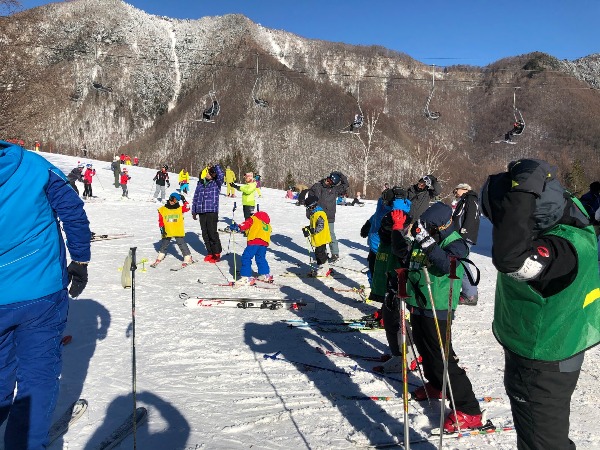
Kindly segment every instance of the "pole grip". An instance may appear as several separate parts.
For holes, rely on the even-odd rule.
[[[399,268],[395,270],[397,274],[398,280],[398,288],[396,296],[400,298],[407,298],[409,297],[406,290],[407,284],[407,269],[405,268]]]
[[[449,278],[453,280],[454,280],[458,279],[457,274],[456,276],[457,262],[457,258],[454,256],[450,256],[450,267]]]

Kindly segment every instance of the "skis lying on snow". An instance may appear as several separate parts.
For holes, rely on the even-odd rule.
[[[49,433],[49,445],[68,431],[71,425],[73,425],[84,413],[88,407],[88,402],[84,399],[80,399],[70,405],[67,409],[51,427]]]
[[[124,233],[122,234],[100,234],[92,233],[91,239],[91,242],[106,240],[121,239],[121,238],[132,237],[132,235]]]
[[[233,281],[225,283],[209,283],[202,281],[199,279],[196,281],[201,284],[208,285],[224,287],[230,287],[238,289],[239,288],[250,287],[259,289],[274,290],[279,290],[279,287],[271,282],[271,283],[256,279],[254,284],[250,284],[242,285],[237,286]],[[260,282],[270,284],[271,287],[260,285],[256,282]]]
[[[385,362],[392,357],[388,354],[384,354],[377,356],[366,355],[354,354],[343,352],[330,351],[318,346],[317,345],[316,350],[320,353],[329,356],[333,356],[344,357],[354,359],[358,359],[367,361],[380,362]]]
[[[133,433],[134,427],[134,415],[132,412],[129,416],[113,433],[100,443],[96,450],[108,450],[116,447],[128,436]],[[143,423],[147,417],[147,409],[143,407],[137,407],[135,414],[135,423],[136,427]]]
[[[276,310],[284,308],[296,310],[305,309],[315,309],[315,302],[306,302],[300,299],[287,299],[265,298],[215,298],[195,296],[190,296],[186,293],[182,293],[178,296],[184,301],[183,305],[190,308],[205,307],[234,307],[244,309],[252,308]]]
[[[287,277],[307,278],[330,279],[341,279],[345,277],[332,271],[329,275],[316,275],[312,272],[305,273],[289,272],[285,272],[278,276]]]
[[[383,330],[378,321],[365,320],[341,321],[330,321],[330,322],[308,319],[293,319],[285,320],[285,323],[291,328],[308,328],[319,331],[328,332],[341,332],[364,331],[374,331]]]

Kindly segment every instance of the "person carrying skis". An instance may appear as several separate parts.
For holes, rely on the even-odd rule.
[[[597,239],[584,208],[558,181],[556,167],[543,160],[522,159],[508,164],[507,171],[489,176],[483,188],[481,197],[482,213],[492,222],[492,261],[497,270],[495,302],[492,332],[505,351],[504,384],[510,403],[517,436],[517,449],[574,450],[576,446],[569,438],[569,424],[571,397],[576,387],[586,351],[600,343],[600,279],[598,274]]]
[[[328,261],[334,264],[339,258],[339,248],[334,228],[336,211],[336,201],[338,196],[343,196],[347,191],[349,184],[346,176],[340,172],[334,171],[330,175],[316,183],[308,190],[319,199],[319,205],[323,210],[327,216],[329,230],[331,241],[329,245],[331,256]]]
[[[189,174],[185,168],[183,168],[179,173],[178,177],[179,189],[181,193],[187,194],[189,189]]]
[[[325,277],[331,275],[331,269],[329,268],[326,247],[327,244],[331,242],[330,230],[327,216],[322,207],[318,205],[319,200],[314,194],[310,193],[305,198],[306,215],[310,222],[309,226],[302,227],[303,236],[310,238],[311,245],[314,249],[317,268],[312,270],[310,274],[311,276]]]
[[[449,315],[453,315],[458,303],[460,289],[452,289],[452,299],[449,298],[451,284],[455,281],[449,277],[453,259],[466,257],[468,253],[468,246],[462,237],[454,230],[451,207],[438,201],[424,211],[418,220],[410,226],[411,241],[401,232],[406,225],[407,215],[401,210],[392,211],[391,216],[393,221],[391,238],[392,252],[408,269],[408,279],[406,290],[408,297],[406,303],[410,313],[412,330],[415,345],[422,358],[422,365],[425,377],[428,381],[425,385],[416,389],[411,395],[417,401],[442,398],[443,377],[448,376],[449,384],[447,391],[449,399],[453,394],[455,410],[450,412],[443,425],[444,431],[450,433],[457,431],[459,425],[461,430],[476,429],[483,426],[481,409],[473,391],[472,385],[463,368],[458,365],[458,360],[450,342],[447,364],[447,374],[444,373],[444,362],[442,358],[442,351],[446,345],[446,331]],[[396,277],[390,276],[386,303],[394,297],[398,288]],[[434,305],[431,305],[428,286],[422,270],[422,266],[427,266],[432,282],[430,286]],[[463,273],[462,264],[456,263],[456,274],[460,279]],[[438,325],[441,336],[441,344],[437,332]],[[447,309],[451,299],[451,310]]]
[[[476,245],[480,222],[480,218],[479,201],[477,193],[472,190],[470,185],[466,183],[459,183],[453,191],[455,198],[453,202],[453,215],[452,217],[455,229],[465,240],[470,250],[472,246]],[[476,285],[472,285],[467,272],[468,268],[465,268],[462,283],[462,288],[459,300],[459,304],[473,306],[477,305],[478,299],[478,290]]]
[[[162,238],[156,261],[149,266],[154,268],[164,260],[168,248],[173,237],[184,258],[182,268],[194,263],[188,246],[185,241],[184,218],[184,213],[189,211],[189,205],[184,196],[174,191],[169,197],[165,204],[158,209],[158,223]]]
[[[241,257],[240,279],[235,282],[233,286],[254,285],[256,280],[252,276],[252,259],[255,259],[257,267],[258,279],[262,281],[269,282],[273,282],[273,277],[270,273],[270,269],[266,257],[266,251],[269,244],[272,230],[270,223],[270,219],[267,213],[263,211],[258,211],[249,218],[239,225],[234,223],[228,228],[233,232],[246,231],[247,239],[247,245]]]
[[[226,189],[226,193],[227,197],[235,197],[235,190],[232,185],[236,180],[237,179],[235,173],[229,166],[226,167],[225,175]]]
[[[84,190],[83,195],[84,199],[93,197],[92,188],[92,178],[97,174],[91,163],[86,165],[86,169],[83,174]]]
[[[49,432],[59,392],[62,363],[62,338],[66,325],[69,307],[69,295],[74,298],[80,296],[88,282],[88,264],[91,258],[90,241],[91,233],[83,202],[73,190],[60,170],[38,154],[0,140],[0,223],[3,229],[8,231],[0,242],[0,276],[3,281],[0,299],[0,426],[7,422],[3,432],[6,449],[46,449],[49,444]],[[23,179],[27,180],[27,195],[23,195]],[[67,249],[72,261],[67,266]]]
[[[254,178],[254,174],[251,172],[247,172],[244,176],[245,184],[241,185],[241,186],[232,182],[230,185],[237,190],[241,191],[242,195],[242,201],[244,218],[247,219],[251,217],[254,212],[254,210],[256,203],[256,199],[255,197],[257,188],[256,187],[256,182]]]
[[[128,168],[125,166],[122,170],[120,177],[120,184],[122,188],[123,194],[122,193],[122,198],[128,198],[128,182],[131,178],[128,173]]]
[[[170,187],[169,175],[167,171],[169,166],[165,165],[157,172],[153,179],[155,181],[156,185],[155,191],[153,196],[158,202],[162,203],[162,202],[166,195],[166,188]]]
[[[83,182],[83,176],[84,164],[79,162],[78,166],[73,169],[72,170],[67,177],[69,183],[74,190],[79,196],[79,191],[76,185],[76,181]]]
[[[220,261],[220,256],[222,251],[222,247],[217,228],[218,222],[219,200],[221,187],[223,183],[224,175],[220,165],[217,164],[208,168],[204,177],[200,179],[196,187],[192,204],[192,216],[193,220],[199,220],[203,239],[207,253],[203,261],[210,263],[215,263]]]

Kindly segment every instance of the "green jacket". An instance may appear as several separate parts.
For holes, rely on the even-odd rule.
[[[442,273],[433,266],[428,263],[427,255],[421,249],[415,242],[410,259],[407,288],[407,293],[409,297],[406,300],[407,304],[429,310],[432,309],[425,277],[421,269],[424,265],[428,266],[431,282],[431,287],[436,311],[447,311],[451,285],[453,289],[452,296],[452,310],[455,310],[458,304],[461,288],[461,281],[464,271],[462,264],[457,263],[456,272],[456,279],[453,280],[449,278],[449,274]],[[439,244],[442,250],[451,243],[462,238],[455,230]]]
[[[378,296],[385,297],[387,289],[387,276],[389,272],[401,267],[401,264],[397,257],[392,252],[390,243],[386,243],[381,241],[378,247],[372,278],[371,293]]]
[[[256,182],[253,181],[249,183],[241,185],[240,190],[242,194],[242,206],[255,206],[256,202],[255,200]]]
[[[544,234],[554,235],[568,240],[575,248],[579,262],[575,279],[560,292],[547,298],[543,297],[527,283],[516,280],[503,273],[498,273],[497,279],[493,331],[499,342],[509,350],[525,358],[544,361],[563,361],[595,345],[600,342],[600,300],[600,280],[598,274],[597,243],[593,227],[589,226],[581,229],[565,225],[557,225]]]

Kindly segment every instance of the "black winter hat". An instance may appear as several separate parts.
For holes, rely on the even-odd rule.
[[[427,229],[435,228],[441,232],[449,230],[452,231],[451,227],[452,223],[452,208],[449,206],[441,202],[436,202],[429,207],[420,217],[420,219],[425,225]]]

